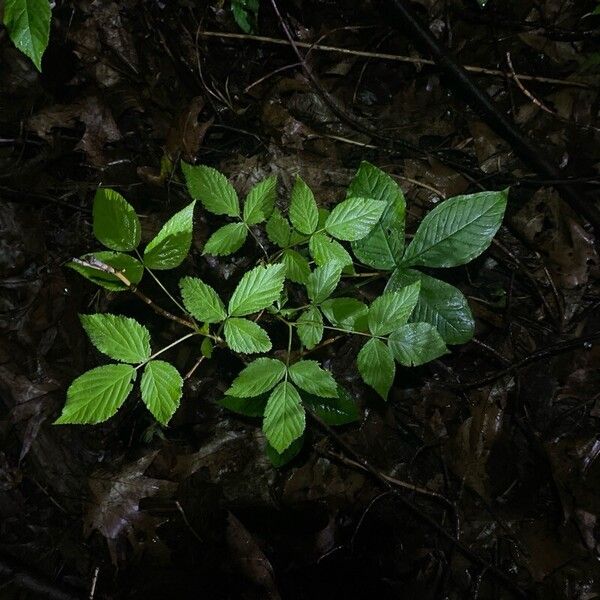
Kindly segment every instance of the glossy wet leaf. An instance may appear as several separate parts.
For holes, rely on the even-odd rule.
[[[337,262],[331,262],[322,267],[318,267],[310,274],[306,285],[308,295],[312,303],[319,304],[328,298],[334,291],[339,283],[341,276],[341,267]]]
[[[244,223],[239,222],[225,225],[218,229],[209,237],[203,249],[203,254],[218,256],[224,256],[232,254],[241,248],[247,239],[248,229]]]
[[[408,367],[421,365],[440,357],[448,352],[447,348],[442,338],[435,327],[427,323],[410,323],[401,327],[396,331],[390,335],[388,341],[389,347],[397,361],[401,364]]]
[[[99,351],[116,360],[135,364],[140,363],[148,359],[151,353],[150,344],[150,335],[147,328],[131,318],[110,314],[91,314],[89,315],[80,315],[81,322],[92,343]]]
[[[285,264],[275,264],[266,266],[259,266],[246,273],[242,278],[233,293],[229,302],[228,312],[232,316],[243,316],[257,312],[273,304],[279,297],[282,291],[286,272]]]
[[[160,360],[152,360],[145,365],[143,374],[140,383],[141,396],[144,403],[157,421],[163,425],[167,425],[178,407],[182,396],[183,380],[177,369],[168,362]]]
[[[370,198],[362,198],[354,197],[346,200],[335,206],[331,213],[328,217],[325,226],[327,233],[336,238],[347,241],[355,241],[365,237],[369,233],[379,220],[386,207],[386,203],[381,201]]]
[[[67,400],[60,417],[56,420],[54,424],[97,424],[105,421],[115,414],[128,396],[132,389],[136,371],[131,365],[123,364],[110,364],[92,369],[84,373],[73,381],[67,391]]]
[[[106,188],[99,188],[95,195],[93,207],[93,229],[95,237],[107,248],[118,251],[132,251],[138,246],[141,236],[141,228],[139,219],[133,207],[116,191]]]
[[[190,277],[186,277],[181,279],[179,283],[184,306],[195,319],[207,323],[217,323],[225,320],[227,313],[223,303],[214,289],[198,278]]]
[[[244,202],[243,217],[244,222],[249,226],[255,225],[266,221],[271,215],[273,211],[276,198],[277,184],[277,177],[274,175],[260,182],[254,186],[248,194]]]
[[[235,217],[240,217],[240,206],[237,193],[226,177],[214,168],[203,165],[192,165],[182,162],[181,165],[190,195],[194,200],[199,200],[206,210],[214,214]]]
[[[254,322],[247,319],[235,318],[230,318],[225,322],[224,331],[225,339],[229,347],[233,351],[245,354],[268,352],[273,347],[266,331]]]
[[[312,349],[321,341],[324,331],[323,320],[320,312],[318,308],[314,306],[309,306],[300,316],[297,321],[296,331],[303,345],[308,349]]]
[[[289,447],[291,443],[302,435],[305,427],[305,414],[298,391],[290,382],[280,382],[270,395],[265,409],[263,425],[263,430],[268,441],[277,452],[281,453]]]
[[[333,377],[330,372],[322,368],[317,361],[311,360],[300,360],[289,367],[289,377],[301,390],[320,397],[333,398],[337,397],[337,385]]]
[[[282,361],[270,358],[263,357],[255,360],[244,368],[235,379],[225,394],[239,398],[258,396],[269,391],[278,383],[282,380],[286,372],[286,366]]]
[[[395,367],[394,358],[390,350],[383,341],[373,338],[366,343],[359,352],[357,359],[358,370],[363,380],[370,386],[386,401],[390,389],[394,380],[395,372]]]
[[[400,326],[407,323],[415,307],[419,297],[420,287],[420,282],[418,281],[393,292],[386,292],[374,300],[369,310],[368,321],[370,331],[375,335],[383,336],[388,334],[395,330]]]
[[[85,255],[80,258],[84,261],[93,258],[106,264],[121,272],[126,277],[128,281],[134,285],[139,284],[142,278],[144,270],[142,263],[129,255],[118,252],[108,251],[100,251],[92,254]],[[74,262],[69,262],[66,265],[90,281],[102,287],[111,291],[124,291],[130,289],[118,277],[99,269],[84,266]]]
[[[297,177],[291,193],[291,199],[289,211],[289,217],[292,224],[301,234],[310,235],[316,231],[319,218],[318,208],[313,193],[303,180],[299,177]]]
[[[341,386],[337,386],[337,398],[325,398],[303,393],[301,397],[307,408],[311,410],[328,425],[339,426],[355,422],[359,420],[359,414],[357,406],[355,402],[348,392]]]

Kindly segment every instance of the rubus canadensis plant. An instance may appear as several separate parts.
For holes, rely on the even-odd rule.
[[[396,374],[396,362],[403,367],[419,366],[448,352],[447,344],[465,343],[472,335],[474,325],[467,301],[458,289],[416,269],[420,267],[451,267],[465,264],[484,252],[501,224],[507,201],[507,191],[478,193],[446,199],[425,216],[409,244],[405,244],[405,197],[391,176],[363,161],[347,191],[346,198],[329,210],[319,206],[307,184],[299,176],[293,185],[287,216],[277,205],[277,180],[273,175],[252,188],[242,204],[228,178],[211,167],[181,164],[192,202],[169,219],[141,253],[137,250],[141,236],[140,222],[132,206],[116,190],[98,189],[93,206],[93,234],[107,249],[72,260],[70,266],[91,281],[113,292],[132,290],[158,312],[189,331],[164,347],[152,352],[148,328],[134,319],[112,314],[81,315],[82,324],[95,348],[117,362],[94,368],[75,379],[67,391],[67,403],[56,423],[100,423],[114,415],[130,394],[139,371],[141,398],[157,421],[166,426],[180,403],[184,380],[173,365],[159,358],[163,353],[191,337],[199,337],[199,361],[210,358],[215,350],[236,353],[246,365],[230,385],[220,404],[240,414],[261,417],[271,459],[279,465],[299,450],[305,426],[305,409],[312,411],[329,424],[345,424],[358,418],[352,398],[327,369],[308,356],[318,348],[346,336],[356,336],[364,342],[355,362],[363,381],[386,400]],[[154,272],[179,267],[191,249],[194,210],[197,200],[207,212],[225,217],[227,222],[213,232],[203,247],[204,255],[225,256],[239,251],[251,239],[260,247],[261,257],[256,265],[242,276],[230,297],[225,297],[197,276],[183,276],[179,282],[179,299],[163,287]],[[178,314],[172,314],[148,299],[137,287],[146,271],[155,278],[177,307]],[[386,290],[367,304],[363,285],[382,277],[387,278]],[[284,347],[274,352],[270,333],[278,328],[286,334]],[[256,228],[264,228],[267,242]]]

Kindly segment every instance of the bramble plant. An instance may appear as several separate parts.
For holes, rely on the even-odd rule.
[[[357,356],[358,373],[385,401],[395,377],[397,363],[404,367],[421,365],[448,353],[447,344],[465,343],[473,334],[474,323],[465,297],[458,289],[418,270],[414,267],[451,267],[465,264],[483,253],[501,224],[507,201],[507,191],[463,195],[442,202],[424,218],[410,243],[405,247],[405,197],[390,175],[363,161],[348,189],[346,198],[330,211],[318,206],[312,191],[300,177],[294,182],[287,217],[276,205],[277,179],[270,176],[251,189],[242,205],[229,180],[212,167],[181,164],[192,202],[168,221],[140,254],[137,250],[141,236],[140,222],[132,206],[115,190],[98,189],[93,206],[93,233],[107,249],[71,261],[70,266],[88,279],[111,291],[133,291],[159,313],[190,331],[152,354],[149,329],[133,319],[113,314],[81,315],[81,322],[96,349],[118,362],[94,368],[77,378],[68,389],[66,405],[56,423],[99,423],[113,416],[129,395],[139,370],[141,398],[158,422],[166,426],[180,403],[184,380],[176,368],[158,356],[195,335],[201,339],[199,363],[220,348],[238,354],[246,365],[232,382],[220,404],[246,416],[262,417],[268,452],[274,464],[282,464],[300,450],[307,409],[327,423],[341,425],[359,418],[352,398],[327,369],[306,355],[345,336],[358,336],[364,343]],[[251,236],[262,252],[257,265],[244,274],[228,299],[221,297],[215,289],[195,276],[180,278],[180,301],[159,283],[154,271],[178,268],[191,250],[194,206],[198,200],[207,212],[227,217],[229,221],[211,234],[204,247],[204,255],[227,256],[239,250]],[[161,286],[182,313],[176,316],[157,305],[136,288],[146,270]],[[387,277],[386,290],[367,306],[359,283]],[[270,333],[278,327],[287,333],[287,346],[274,353]],[[263,226],[270,244],[265,248],[255,230]]]

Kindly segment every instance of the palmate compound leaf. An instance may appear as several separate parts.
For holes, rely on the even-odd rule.
[[[247,238],[248,230],[246,225],[242,222],[226,224],[215,231],[209,238],[204,246],[203,253],[214,256],[226,256],[234,253],[242,247]]]
[[[190,277],[184,277],[179,282],[183,303],[185,307],[193,317],[200,321],[207,323],[218,323],[224,321],[228,316],[223,303],[214,289],[198,278]]]
[[[409,323],[401,327],[389,336],[388,345],[396,360],[401,364],[408,367],[421,365],[431,361],[447,353],[448,350],[442,338],[435,327],[427,323]]]
[[[404,237],[406,202],[402,191],[395,181],[387,174],[370,163],[363,161],[360,166],[347,191],[347,197],[364,197],[384,201],[386,207],[380,219],[366,237],[351,244],[355,255],[361,262],[376,269],[389,270],[393,269],[402,257],[404,246]]]
[[[51,18],[50,2],[46,0],[5,0],[4,5],[3,21],[11,39],[16,47],[32,60],[37,69],[41,72],[41,60],[48,44]]]
[[[342,269],[337,262],[332,262],[317,268],[309,275],[306,286],[308,295],[312,303],[319,304],[328,298],[336,288],[340,281]]]
[[[434,325],[447,344],[458,344],[465,343],[473,337],[475,323],[466,298],[459,289],[447,283],[420,272],[410,269],[405,271],[395,270],[387,284],[386,291],[394,291],[417,281],[421,283],[419,298],[414,310],[410,318],[411,322],[425,322]]]
[[[289,369],[289,375],[293,382],[301,389],[309,393],[320,397],[329,398],[334,398],[338,396],[337,385],[331,373],[321,368],[317,361],[309,360],[300,360],[292,365]]]
[[[92,314],[88,315],[80,315],[81,323],[94,346],[101,352],[118,361],[137,364],[149,359],[151,353],[150,344],[150,335],[148,329],[133,319],[119,315],[105,314]]]
[[[488,247],[501,224],[507,204],[508,190],[497,192],[484,192],[452,198],[443,202],[426,215],[422,221],[402,260],[402,267],[417,265],[431,267],[452,267],[465,264],[477,257]]]
[[[237,193],[225,176],[214,168],[203,165],[196,166],[181,162],[181,164],[189,193],[192,198],[201,202],[205,209],[214,214],[235,217],[240,217],[240,207]]]
[[[143,374],[140,382],[141,396],[143,401],[156,420],[163,425],[167,425],[178,407],[182,396],[183,380],[177,369],[169,363],[161,360],[152,360],[145,365]]]
[[[323,319],[319,310],[316,306],[310,306],[298,317],[296,330],[302,344],[308,349],[314,348],[322,339],[324,331]]]
[[[362,198],[354,197],[346,200],[335,206],[325,223],[325,230],[332,236],[338,239],[348,241],[355,241],[365,237],[372,229],[379,220],[386,207],[386,203],[381,201],[370,198]]]
[[[311,236],[309,242],[309,250],[311,255],[317,266],[321,267],[330,262],[337,262],[342,268],[351,267],[353,263],[352,257],[341,244],[321,231]]]
[[[311,235],[316,231],[319,218],[319,211],[313,193],[304,181],[299,177],[297,177],[291,193],[291,201],[289,211],[289,217],[292,224],[298,231],[306,235]]]
[[[130,251],[135,249],[139,244],[141,236],[141,228],[139,219],[133,207],[116,191],[106,188],[99,188],[96,192],[93,207],[93,229],[95,237],[105,246],[112,250],[121,251]]]
[[[119,252],[105,251],[100,251],[92,254],[88,254],[81,257],[81,260],[95,259],[108,265],[121,272],[131,284],[135,285],[139,284],[143,276],[144,268],[142,264],[136,259],[128,255]],[[72,269],[90,281],[102,287],[111,291],[124,291],[130,288],[116,276],[99,269],[84,266],[75,262],[70,262],[65,265]]]
[[[116,413],[131,391],[133,386],[132,382],[135,378],[136,371],[131,365],[123,364],[110,364],[92,369],[84,373],[73,381],[67,391],[67,401],[60,416],[54,424],[97,424],[105,421]]]
[[[259,266],[246,273],[242,278],[230,298],[228,310],[231,316],[243,316],[257,312],[273,304],[279,297],[282,291],[286,272],[285,264],[274,264],[266,266]]]
[[[394,380],[395,372],[395,366],[393,354],[383,341],[373,338],[363,346],[358,355],[357,360],[358,369],[363,380],[370,386],[386,401],[388,394]]]
[[[252,321],[240,318],[230,318],[225,322],[224,329],[225,339],[229,347],[235,352],[246,354],[267,352],[271,349],[272,345],[267,333],[264,329]]]
[[[276,388],[270,394],[265,410],[263,425],[263,430],[268,441],[279,454],[283,453],[293,442],[301,436],[305,428],[305,415],[300,396],[297,390],[290,382],[285,381],[278,384]]]
[[[144,252],[144,265],[152,269],[163,270],[175,268],[181,264],[190,251],[193,231],[193,219],[195,200],[172,217],[165,223],[157,235],[147,245]]]
[[[273,175],[260,182],[252,188],[245,199],[243,213],[243,221],[249,226],[255,225],[267,220],[271,215],[273,211],[276,198],[277,186],[277,176]]]
[[[259,396],[269,391],[282,380],[286,372],[286,366],[282,361],[269,358],[263,357],[255,360],[244,368],[236,378],[226,393],[227,395],[242,398]]]
[[[369,310],[368,319],[369,328],[372,334],[382,336],[389,334],[400,326],[408,322],[409,318],[415,307],[419,297],[420,287],[420,282],[419,281],[393,292],[386,292],[374,300]]]

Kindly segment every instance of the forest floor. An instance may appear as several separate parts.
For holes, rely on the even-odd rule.
[[[452,77],[427,60],[432,57],[373,3],[353,0],[280,0],[279,7],[305,65],[289,44],[270,0],[261,1],[257,40],[242,34],[232,17],[228,1],[56,1],[51,37],[40,76],[0,30],[0,598],[188,599],[489,598],[600,599],[600,291],[597,229],[576,206],[591,206],[600,198],[600,16],[589,16],[598,3],[585,0],[491,0],[483,11],[474,0],[418,0],[412,7],[456,63],[497,72],[470,72],[473,80],[558,170],[553,178],[521,160],[518,149],[460,94]],[[506,220],[490,250],[467,267],[446,270],[443,277],[466,293],[477,322],[475,339],[427,366],[399,372],[387,404],[359,382],[355,367],[356,345],[321,350],[318,357],[350,388],[360,408],[361,421],[336,431],[375,470],[396,480],[390,490],[347,458],[335,439],[311,428],[303,452],[279,471],[266,460],[260,424],[217,406],[237,367],[225,351],[201,366],[187,382],[181,406],[168,428],[157,427],[139,402],[130,399],[116,417],[97,427],[53,426],[71,380],[98,361],[77,319],[80,312],[116,310],[143,317],[161,337],[160,323],[130,295],[101,292],[63,265],[72,257],[97,249],[91,233],[91,204],[99,183],[118,189],[143,217],[144,239],[150,239],[165,218],[189,202],[178,171],[160,173],[164,157],[208,164],[222,170],[242,192],[262,176],[278,174],[282,199],[299,173],[325,207],[339,199],[361,160],[368,160],[394,176],[407,196],[410,233],[422,215],[442,199],[479,190],[512,188]],[[207,217],[198,211],[191,259],[179,270],[235,283],[252,262],[247,255],[208,261],[200,252],[207,235]],[[171,358],[184,373],[194,363],[194,347],[183,345]],[[564,183],[574,187],[580,203],[566,202]],[[148,294],[161,294],[149,281],[143,282]],[[351,49],[346,54],[319,46]]]

